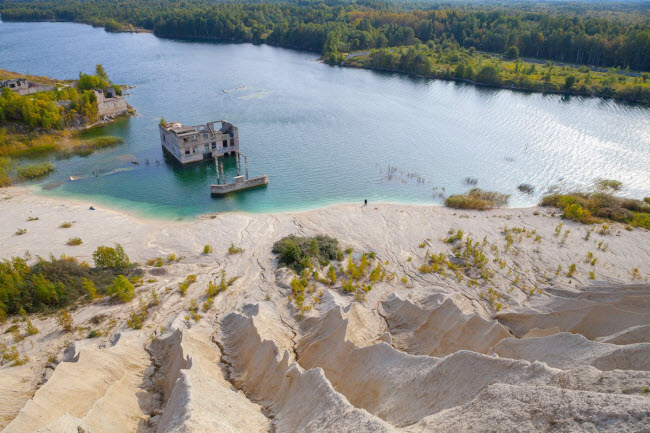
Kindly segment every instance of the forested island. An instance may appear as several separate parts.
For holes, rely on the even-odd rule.
[[[0,95],[0,186],[6,186],[18,181],[42,177],[54,171],[54,165],[49,162],[21,165],[16,162],[15,158],[36,156],[51,152],[67,154],[88,154],[99,148],[110,146],[123,141],[117,137],[99,137],[92,139],[82,139],[77,131],[100,123],[104,123],[132,111],[122,96],[122,86],[113,84],[102,65],[98,63],[94,75],[80,72],[78,80],[55,80],[48,77],[28,76],[0,69],[0,84],[2,85]]]
[[[203,0],[179,3],[168,0],[149,2],[142,0],[95,0],[83,3],[73,0],[29,2],[14,0],[5,0],[0,6],[1,19],[8,21],[71,21],[103,26],[109,31],[149,30],[162,37],[223,41],[262,43],[316,52],[328,63],[394,71],[415,75],[460,80],[506,88],[608,97],[643,103],[650,103],[650,20],[642,5],[629,4],[547,3],[502,4],[470,3],[437,4],[423,3],[393,3],[376,1],[346,2],[341,1],[289,3],[219,3]]]

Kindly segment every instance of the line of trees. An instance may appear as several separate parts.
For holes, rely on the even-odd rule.
[[[586,66],[574,67],[567,65],[555,65],[550,62],[542,63],[529,62],[521,59],[506,59],[453,45],[444,47],[430,42],[426,45],[422,44],[408,47],[376,49],[365,55],[355,56],[344,61],[351,66],[400,72],[413,75],[467,81],[494,86],[536,91],[607,97],[648,104],[650,100],[650,72],[634,75],[614,67],[604,71],[595,71]],[[338,63],[336,56],[330,56],[327,61],[333,63]]]
[[[43,20],[83,22],[105,27],[111,31],[130,30],[133,26],[151,30],[160,36],[274,44],[326,54],[434,42],[438,44],[451,41],[464,48],[583,64],[650,70],[650,19],[647,13],[636,11],[591,9],[583,4],[575,14],[565,6],[556,10],[530,10],[516,6],[475,6],[439,7],[428,10],[406,10],[406,5],[369,0],[352,3],[343,1],[287,3],[218,3],[208,0],[198,0],[179,2],[171,0],[45,0],[38,1],[4,0],[0,5],[3,20]]]

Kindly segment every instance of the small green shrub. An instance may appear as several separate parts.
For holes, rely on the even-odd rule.
[[[114,280],[112,284],[108,288],[107,293],[111,296],[116,296],[120,302],[125,303],[131,301],[135,295],[135,291],[134,287],[124,275],[118,275]]]
[[[81,238],[79,237],[72,237],[74,238],[70,238],[66,243],[66,245],[71,246],[77,246],[82,244],[83,242]]]
[[[509,199],[509,195],[503,194],[497,192],[480,190],[480,188],[475,188],[462,195],[450,195],[445,201],[445,206],[457,209],[466,209],[485,210],[497,207],[501,207],[506,205]]]
[[[127,319],[127,324],[129,327],[137,330],[142,328],[144,322],[148,316],[148,311],[146,306],[144,302],[143,302],[141,298],[137,310],[131,312],[129,319]]]
[[[312,237],[302,237],[291,235],[285,237],[274,243],[272,252],[277,255],[279,263],[287,266],[293,269],[297,272],[301,272],[311,260],[316,260],[320,263],[326,263],[332,260],[337,260],[339,256],[338,241],[330,236],[319,235]]]
[[[88,335],[88,336],[86,337],[90,339],[99,337],[102,335],[101,331],[93,330],[91,330]]]
[[[14,233],[19,236],[24,234],[27,233],[27,229],[26,229],[22,228],[24,229],[19,229]]]
[[[62,327],[65,332],[69,332],[72,331],[74,324],[73,318],[72,317],[65,309],[61,309],[58,314],[57,317],[57,323]]]
[[[95,262],[96,267],[101,268],[105,268],[117,270],[126,270],[130,264],[128,257],[120,244],[116,244],[115,247],[99,246],[92,255]]]
[[[575,274],[576,270],[576,264],[571,264],[567,273],[567,275],[570,279]]]
[[[588,223],[592,222],[591,213],[587,209],[583,209],[578,203],[572,203],[574,204],[569,204],[564,208],[563,215],[564,218],[583,223]]]
[[[212,248],[209,244],[205,244],[203,250],[203,254],[209,254],[213,252]]]
[[[228,249],[228,254],[231,255],[235,255],[244,252],[244,249],[235,246],[234,243],[231,243],[231,245]]]
[[[604,192],[617,192],[621,190],[623,183],[617,180],[599,178],[594,181],[597,190]]]
[[[82,286],[84,290],[87,294],[88,295],[88,299],[91,301],[97,297],[96,287],[92,281],[86,278],[82,278]]]
[[[32,320],[27,320],[26,333],[31,336],[34,335],[38,334],[39,330],[33,324],[31,321]]]
[[[327,276],[329,280],[329,284],[331,285],[335,285],[337,281],[337,274],[335,268],[331,265],[330,264],[328,271]]]
[[[63,222],[60,226],[60,228],[71,228],[73,223],[71,222],[65,221],[67,222]]]

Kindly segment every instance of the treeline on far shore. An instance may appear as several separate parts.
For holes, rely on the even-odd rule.
[[[611,3],[591,5],[587,2],[556,5],[546,3],[514,4],[474,2],[438,3],[414,2],[391,2],[368,0],[353,2],[343,0],[257,3],[243,1],[231,3],[197,0],[178,2],[170,0],[46,0],[38,1],[4,0],[0,4],[0,12],[4,21],[71,21],[103,26],[110,31],[129,31],[135,28],[151,30],[157,35],[166,37],[266,43],[327,54],[422,44],[432,41],[436,44],[455,43],[461,48],[501,54],[516,46],[521,56],[605,67],[618,67],[644,71],[650,71],[650,18],[643,8]]]

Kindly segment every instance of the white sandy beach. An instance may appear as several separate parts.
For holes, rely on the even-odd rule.
[[[78,330],[64,334],[53,317],[41,315],[33,320],[40,332],[14,345],[30,359],[24,366],[3,365],[0,369],[0,428],[7,432],[59,432],[356,431],[642,431],[650,428],[650,231],[611,224],[608,230],[562,220],[553,208],[501,209],[483,212],[398,204],[345,204],[299,213],[259,214],[229,213],[202,217],[192,222],[165,222],[143,219],[101,207],[89,212],[90,203],[67,201],[35,195],[23,188],[0,189],[0,257],[67,255],[92,264],[92,252],[100,245],[121,244],[132,261],[139,261],[150,281],[137,289],[146,304],[156,292],[160,304],[152,307],[142,330],[130,330],[126,320],[139,303],[117,304],[105,297],[71,311]],[[289,234],[308,236],[327,233],[356,254],[372,251],[395,278],[373,284],[364,301],[341,290],[341,281],[331,287],[314,281],[312,293],[305,293],[305,304],[313,307],[300,318],[289,299],[291,271],[279,268],[271,249],[274,242]],[[426,273],[419,271],[427,253],[451,255],[453,245],[443,240],[459,229],[483,248],[490,276]],[[188,312],[193,299],[202,304],[209,280],[219,282],[222,272],[239,277],[196,322]],[[174,253],[182,260],[158,268],[144,265],[146,260]],[[176,287],[189,273],[198,276],[183,298]],[[13,346],[12,336],[4,332],[11,322],[0,325],[0,342]],[[86,339],[89,329],[100,329],[107,335]],[[242,254],[228,255],[231,243],[244,249]],[[83,245],[66,246],[67,239],[79,236]],[[212,254],[202,254],[205,243],[213,246]],[[566,273],[573,263],[577,269],[570,278]],[[586,258],[589,252],[598,259],[594,265]],[[69,229],[59,227],[65,221],[73,223]]]

